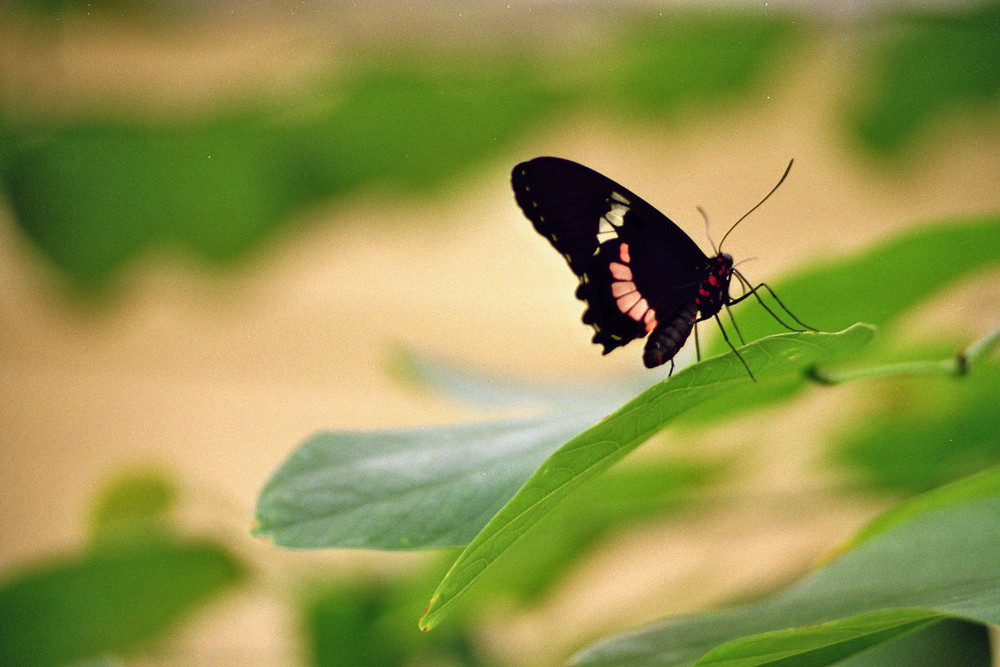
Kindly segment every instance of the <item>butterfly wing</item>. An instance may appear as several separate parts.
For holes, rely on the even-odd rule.
[[[660,321],[667,321],[679,310],[692,302],[707,265],[707,257],[684,232],[665,216],[635,194],[599,173],[572,161],[550,157],[541,157],[517,165],[512,174],[512,184],[517,202],[536,229],[561,253],[580,280],[576,295],[587,304],[582,320],[595,328],[593,342],[603,345],[605,354],[653,330]]]

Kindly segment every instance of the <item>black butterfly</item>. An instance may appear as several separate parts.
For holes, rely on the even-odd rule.
[[[676,224],[635,194],[601,174],[572,161],[551,157],[541,157],[516,165],[511,176],[517,202],[536,229],[562,254],[580,281],[576,296],[588,304],[582,320],[594,328],[593,342],[604,346],[603,355],[636,339],[649,335],[642,358],[646,367],[653,368],[670,361],[673,372],[673,359],[688,338],[697,322],[714,317],[722,329],[718,312],[752,295],[786,328],[800,332],[786,324],[761,300],[756,290],[766,289],[797,324],[812,330],[790,313],[764,282],[754,288],[733,266],[733,257],[723,251],[709,258]],[[729,284],[734,274],[746,290],[737,299],[729,296]],[[779,182],[765,198],[732,226],[725,236],[774,192],[788,174],[791,162]],[[722,328],[723,335],[752,377],[751,371]]]

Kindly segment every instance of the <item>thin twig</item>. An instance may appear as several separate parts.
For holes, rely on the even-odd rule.
[[[858,379],[887,376],[940,373],[957,377],[966,374],[972,365],[990,354],[1000,343],[1000,325],[953,356],[944,360],[904,362],[841,372],[828,372],[814,365],[805,371],[805,376],[815,382],[825,385],[834,385]]]

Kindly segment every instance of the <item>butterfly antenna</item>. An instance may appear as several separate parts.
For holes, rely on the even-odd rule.
[[[729,234],[747,217],[764,203],[781,185],[786,178],[794,161],[791,159],[784,173],[777,183],[765,197],[733,224],[723,237],[719,245],[719,250],[720,250]]]
[[[719,255],[719,249],[715,245],[711,237],[709,221],[708,217],[704,209],[700,205],[695,207],[703,218],[705,226],[705,230],[706,236],[712,248],[715,255]]]

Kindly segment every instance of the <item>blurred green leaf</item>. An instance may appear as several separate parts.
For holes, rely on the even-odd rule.
[[[970,500],[1000,496],[1000,467],[995,467],[925,493],[896,507],[870,522],[851,539],[844,547],[846,549],[871,538],[899,524],[941,508],[955,505]]]
[[[834,446],[831,455],[835,462],[861,474],[863,482],[883,489],[911,493],[925,491],[1000,462],[1000,433],[997,429],[999,412],[997,398],[1000,394],[1000,368],[990,364],[979,364],[961,378],[933,377],[914,377],[887,379],[865,389],[870,402],[880,407],[848,429]]]
[[[89,117],[70,121],[46,121],[43,114],[24,120],[0,117],[0,176],[22,229],[80,286],[104,286],[116,270],[150,245],[178,245],[214,260],[231,258],[253,247],[292,213],[322,198],[374,187],[388,192],[423,191],[468,173],[471,167],[506,149],[531,126],[562,108],[587,107],[615,116],[647,108],[662,113],[686,100],[713,100],[744,89],[761,74],[791,30],[791,22],[780,19],[712,14],[667,18],[643,13],[609,29],[614,49],[601,40],[570,57],[544,49],[491,49],[473,53],[447,44],[436,51],[425,43],[357,52],[340,71],[280,111],[233,108],[204,117],[164,122]],[[605,66],[581,73],[582,62],[600,62]],[[571,76],[552,76],[562,68],[575,73]]]
[[[317,667],[439,665],[451,667],[472,667],[493,663],[481,660],[476,654],[477,643],[470,629],[459,625],[441,633],[423,634],[413,625],[413,607],[419,608],[424,601],[415,597],[416,588],[410,579],[394,582],[362,582],[313,584],[303,609],[304,637],[311,655],[310,665]]]
[[[101,492],[94,505],[91,517],[91,535],[93,543],[134,538],[144,539],[153,536],[166,536],[169,531],[169,513],[177,503],[177,491],[173,484],[157,469],[131,470],[112,480]]]
[[[598,382],[577,381],[572,383],[533,383],[522,379],[471,368],[445,359],[400,348],[395,355],[394,373],[403,380],[445,394],[451,399],[482,408],[502,408],[507,410],[542,406],[557,410],[588,408],[592,407],[594,414],[611,409],[652,384],[655,373],[632,374],[616,378],[605,378]]]
[[[179,243],[212,258],[225,258],[252,245],[296,204],[321,194],[303,182],[302,167],[291,158],[280,134],[258,117],[243,115],[162,127],[110,120],[86,122],[53,129],[24,128],[7,151],[2,178],[21,227],[64,269],[82,285],[101,285],[114,270],[152,242]]]
[[[390,594],[375,584],[338,588],[326,587],[324,593],[309,603],[305,613],[304,635],[311,643],[312,660],[310,664],[317,667],[349,665],[403,665],[410,650],[397,628],[392,628],[386,620],[395,601]]]
[[[838,667],[939,667],[944,664],[953,667],[993,667],[989,633],[983,625],[956,619],[947,618],[915,630],[909,633],[836,663]]]
[[[478,599],[494,601],[499,595],[506,599],[515,596],[523,604],[534,604],[572,573],[575,564],[589,555],[614,534],[634,527],[645,521],[656,521],[679,511],[690,504],[699,490],[718,478],[722,466],[702,461],[644,461],[640,464],[627,465],[627,460],[588,483],[577,487],[530,531],[517,541],[477,583]]]
[[[588,414],[465,425],[380,432],[324,432],[311,437],[285,461],[263,488],[257,502],[255,534],[272,538],[278,545],[296,548],[351,547],[385,549],[417,549],[467,544],[553,450],[594,420]]]
[[[619,112],[642,112],[663,118],[666,114],[696,104],[700,112],[733,98],[773,73],[781,55],[785,53],[798,29],[791,17],[731,11],[706,13],[678,12],[640,13],[639,18],[630,17],[615,30],[614,38],[603,40],[599,47],[603,52],[594,60],[605,66],[594,76],[607,78],[586,92]]]
[[[724,665],[731,667],[749,667],[763,665],[782,665],[793,664],[803,667],[810,665],[829,665],[936,621],[940,618],[940,614],[918,609],[893,609],[865,613],[857,616],[825,622],[811,627],[774,631],[731,641],[707,653],[694,664],[699,666]]]
[[[421,622],[421,627],[428,628],[435,626],[486,568],[573,489],[619,460],[667,424],[672,417],[709,398],[751,380],[734,354],[730,352],[689,367],[642,393],[608,417],[572,439],[551,455],[460,555],[437,589]],[[757,376],[801,373],[804,368],[856,350],[872,339],[873,329],[861,324],[836,334],[826,333],[784,334],[756,341],[740,349],[740,353]]]
[[[922,622],[949,616],[995,626],[1000,620],[1000,562],[996,558],[996,546],[1000,541],[1000,493],[968,500],[955,493],[956,502],[916,514],[863,541],[824,568],[785,591],[757,603],[717,611],[666,619],[589,647],[575,657],[574,665],[632,665],[639,664],[690,665],[710,656],[740,656],[741,664],[777,664],[826,665],[869,646],[873,640],[883,640]],[[787,650],[784,663],[773,660]]]
[[[896,16],[890,28],[876,32],[880,40],[857,71],[866,72],[867,81],[854,83],[853,90],[865,91],[847,113],[859,141],[870,150],[886,153],[896,152],[913,141],[935,117],[943,117],[947,112],[986,108],[997,113],[1000,93],[1000,2],[988,3],[937,14],[924,13],[909,17],[910,12]]]
[[[54,562],[8,577],[0,587],[0,663],[8,667],[61,665],[126,650],[171,628],[220,591],[240,580],[243,574],[242,567],[224,550],[212,544],[159,541],[130,544],[128,548],[97,550],[88,555]]]

